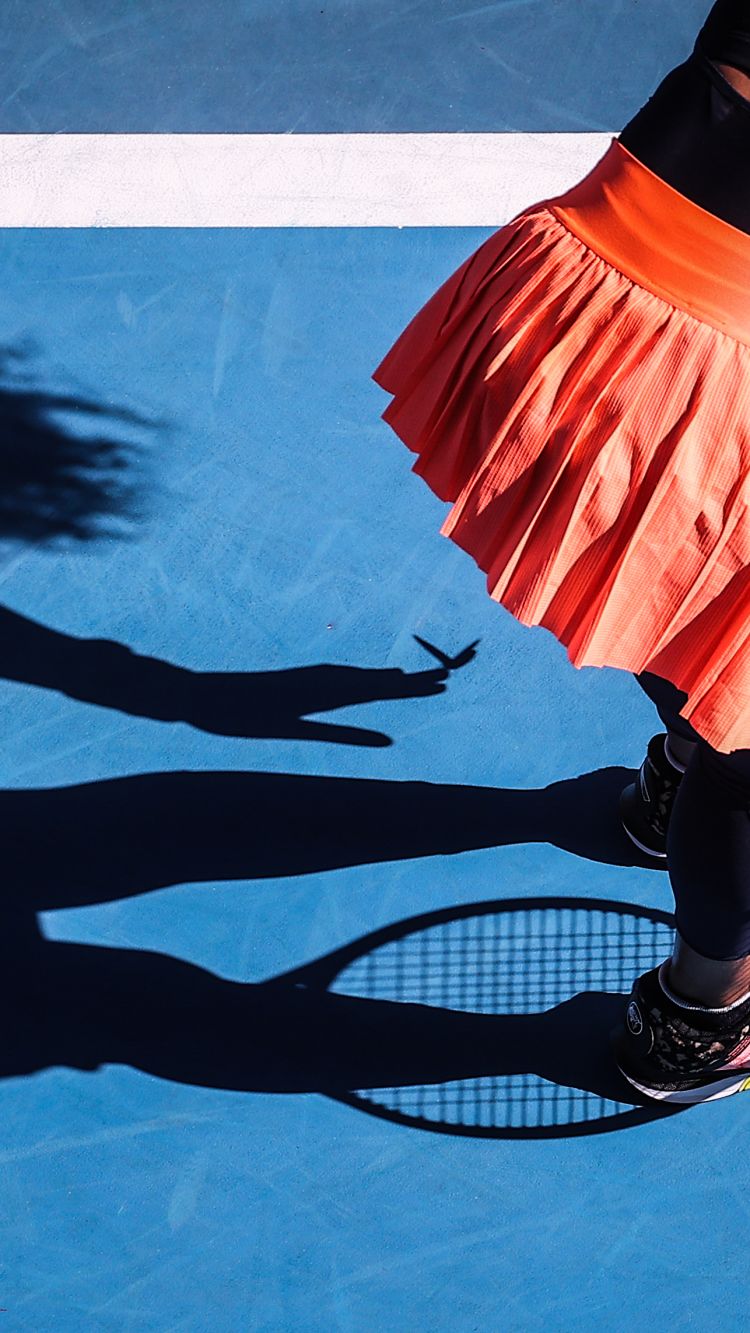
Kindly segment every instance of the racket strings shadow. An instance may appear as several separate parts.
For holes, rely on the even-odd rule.
[[[358,1093],[339,1089],[338,1098],[373,1114],[413,1127],[470,1137],[544,1138],[608,1132],[676,1113],[637,1095],[617,1069],[610,1048],[610,1033],[622,1023],[626,995],[635,976],[661,962],[671,949],[674,922],[668,913],[604,900],[539,898],[503,900],[434,912],[387,927],[283,979],[352,995],[396,999],[405,1005],[375,1082],[361,1081]]]

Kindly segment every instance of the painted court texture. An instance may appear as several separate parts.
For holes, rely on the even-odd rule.
[[[637,865],[616,824],[616,799],[657,725],[649,702],[625,673],[572,667],[549,633],[524,629],[490,600],[472,561],[437,534],[446,509],[410,473],[410,458],[379,418],[386,401],[369,376],[410,316],[481,240],[525,203],[574,182],[692,42],[708,7],[702,0],[507,0],[481,6],[464,0],[213,1],[7,0],[0,14],[0,441],[0,692],[4,868],[0,1315],[9,1330],[317,1331],[739,1329],[747,1322],[746,1152],[750,1097],[667,1117],[631,1104],[604,1059],[612,994],[665,951],[672,903],[666,874]]]

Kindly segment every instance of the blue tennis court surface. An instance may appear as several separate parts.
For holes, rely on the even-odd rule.
[[[109,132],[113,133],[294,132],[578,131],[619,128],[667,70],[688,52],[707,6],[699,0],[667,0],[655,6],[629,0],[505,0],[418,0],[401,5],[392,0],[285,0],[216,0],[212,3],[137,0],[126,6],[116,0],[7,0],[0,18],[5,94],[0,100],[0,130],[7,132]]]
[[[635,865],[616,823],[616,796],[656,727],[650,704],[625,674],[572,668],[551,635],[524,629],[490,601],[474,565],[438,533],[444,508],[410,472],[410,457],[378,418],[385,400],[369,376],[407,319],[487,231],[338,229],[6,230],[2,235],[0,399],[8,502],[0,513],[2,779],[7,907],[0,1316],[9,1330],[342,1330],[731,1329],[744,1327],[747,1300],[745,1139],[750,1097],[663,1119],[626,1105],[599,1058],[605,999],[526,1029],[527,1015],[582,991],[606,992],[636,956],[663,945],[661,914],[672,909],[667,875]],[[298,4],[42,3],[6,5],[0,24],[7,58],[0,132],[587,131],[616,128],[694,38],[705,4],[580,3]],[[535,1007],[539,975],[557,969],[562,989]],[[459,664],[446,677],[416,636]],[[450,1015],[462,1008],[478,1016],[458,1029]],[[251,986],[293,972],[280,988]]]

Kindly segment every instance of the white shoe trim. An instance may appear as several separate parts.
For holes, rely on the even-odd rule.
[[[718,1007],[710,1007],[690,1002],[676,994],[671,988],[665,978],[665,970],[669,968],[671,960],[667,959],[659,968],[659,983],[666,997],[679,1008],[693,1012],[716,1015],[729,1013],[743,1005],[750,999],[750,990],[728,1006]]]
[[[621,824],[627,835],[637,848],[654,859],[667,860],[667,852],[660,852],[648,847],[640,841],[621,818]]]
[[[666,1103],[688,1105],[718,1100],[737,1093],[750,1090],[750,1065],[743,1070],[732,1072],[727,1071],[727,1076],[702,1086],[686,1089],[667,1090],[652,1088],[639,1082],[620,1067],[620,1071],[629,1083],[644,1095],[653,1100]]]
[[[663,744],[665,757],[672,767],[683,776],[686,771],[686,766],[676,758],[669,744],[669,737],[666,735]]]

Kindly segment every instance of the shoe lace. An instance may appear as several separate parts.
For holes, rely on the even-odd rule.
[[[703,1030],[696,1028],[675,1015],[667,1014],[655,1006],[650,1014],[654,1039],[653,1053],[663,1069],[674,1072],[687,1072],[691,1069],[699,1072],[716,1062],[723,1062],[750,1034],[750,1024],[747,1014],[743,1022],[729,1026],[724,1030]]]
[[[677,792],[679,786],[679,782],[674,782],[666,778],[658,795],[656,805],[656,814],[663,829],[665,832]]]
[[[674,779],[668,775],[660,772],[652,765],[654,776],[655,797],[652,809],[652,824],[660,834],[665,835],[674,801],[680,784],[681,775]]]

